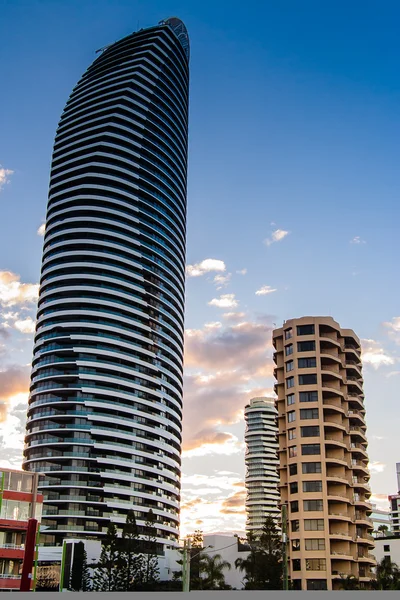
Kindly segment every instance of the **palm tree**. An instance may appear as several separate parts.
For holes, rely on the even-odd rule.
[[[376,580],[375,585],[377,590],[394,590],[399,589],[400,583],[400,570],[397,564],[391,561],[390,561],[388,557],[384,557],[377,566],[376,571]]]
[[[211,557],[205,553],[201,560],[200,569],[206,576],[204,580],[203,587],[205,589],[222,589],[225,585],[225,579],[223,571],[226,569],[231,570],[231,564],[227,561],[223,560],[221,554],[216,554]]]
[[[347,575],[346,577],[342,576],[341,575],[341,580],[340,582],[343,590],[359,590],[359,580],[353,575]]]
[[[383,524],[381,524],[378,528],[377,532],[381,533],[382,535],[379,537],[386,537],[388,530],[388,526]]]

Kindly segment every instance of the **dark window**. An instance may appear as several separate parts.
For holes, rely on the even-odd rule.
[[[301,569],[301,560],[299,559],[294,559],[292,562],[292,570],[295,571],[300,571]]]
[[[300,419],[304,420],[313,419],[317,419],[319,415],[318,408],[314,408],[310,409],[300,409]]]
[[[304,522],[304,527],[305,531],[324,531],[324,519],[305,519]]]
[[[298,501],[292,501],[290,504],[291,513],[293,513],[298,512],[299,508],[298,505]]]
[[[318,401],[318,392],[316,391],[309,391],[307,392],[300,392],[300,402],[311,402]]]
[[[292,354],[293,352],[293,344],[288,344],[290,345],[285,346],[285,355],[288,356]]]
[[[301,448],[302,448],[302,455],[319,455],[320,453],[320,444],[303,444]]]
[[[297,335],[311,335],[315,333],[315,329],[313,324],[309,324],[311,325],[305,325],[297,326]]]
[[[325,539],[323,538],[317,538],[311,539],[313,538],[309,539],[305,539],[305,549],[308,551],[312,551],[325,550]]]
[[[289,448],[289,457],[292,458],[297,456],[297,448],[296,446],[292,446],[290,447]]]
[[[320,426],[303,426],[305,427],[301,427],[301,437],[318,437],[320,432],[319,427]]]
[[[300,549],[300,540],[298,539],[293,539],[291,543],[291,547],[292,551],[299,551]]]
[[[293,332],[291,328],[286,330],[285,331],[285,338],[286,340],[292,338]]]
[[[302,580],[300,579],[293,579],[291,582],[291,584],[292,590],[296,590],[301,591],[302,587]]]
[[[299,358],[298,361],[298,367],[301,368],[305,368],[316,367],[316,358],[314,357],[310,357],[312,358]]]
[[[299,524],[299,520],[292,520],[291,523],[291,528],[292,532],[298,532],[300,528]]]
[[[287,413],[288,422],[292,422],[295,421],[295,417],[296,415],[295,411],[291,411]]]
[[[305,462],[307,463],[302,463],[302,473],[304,474],[321,473],[321,462]]]
[[[298,352],[304,352],[311,351],[315,351],[315,341],[305,341],[301,342],[298,342],[297,347]]]
[[[307,590],[319,591],[320,590],[327,590],[327,580],[321,579],[312,580],[314,579],[308,579],[307,582]]]
[[[294,394],[291,394],[287,395],[287,405],[289,406],[294,404],[295,402],[295,396]]]
[[[296,429],[292,428],[294,429],[289,429],[288,432],[288,439],[291,440],[296,438]]]
[[[384,552],[390,552],[390,546],[389,544],[385,544],[384,547]]]
[[[291,360],[287,362],[286,363],[286,372],[292,371],[294,367],[294,362],[295,361]]]
[[[297,493],[298,493],[298,483],[296,482],[292,482],[294,483],[290,483],[290,493],[294,494]]]
[[[304,511],[322,511],[323,509],[323,501],[321,500],[305,500],[304,499],[303,504]]]
[[[308,375],[299,375],[299,384],[302,385],[309,385],[316,384],[317,382],[317,375],[315,374],[310,374]]]
[[[322,492],[322,481],[303,481],[303,492]]]
[[[306,559],[306,570],[309,571],[309,570],[316,571],[326,571],[326,559],[324,558],[312,558],[310,559]]]
[[[286,387],[289,388],[294,387],[295,383],[294,382],[294,377],[290,377],[286,379]]]
[[[297,469],[297,464],[291,464],[293,465],[289,465],[289,474],[293,476],[293,475],[297,475],[298,470]]]

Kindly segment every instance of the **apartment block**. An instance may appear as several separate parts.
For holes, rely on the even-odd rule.
[[[280,486],[281,500],[288,505],[289,561],[289,572],[293,588],[300,590],[341,590],[341,579],[350,575],[357,577],[363,587],[368,588],[374,564],[371,511],[365,414],[360,341],[352,330],[342,328],[330,317],[304,317],[284,322],[284,327],[274,330],[273,336],[278,419]]]
[[[18,470],[0,469],[0,591],[15,591],[20,589],[21,577],[25,546],[26,533],[29,519],[34,518],[41,520],[43,496],[37,493],[38,473],[26,473]]]

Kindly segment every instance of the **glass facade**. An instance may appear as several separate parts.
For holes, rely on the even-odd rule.
[[[149,29],[140,30],[105,48],[76,85],[66,105],[58,127],[53,152],[27,425],[24,469],[46,474],[39,487],[46,497],[42,520],[57,544],[65,537],[103,537],[110,520],[122,527],[129,509],[135,510],[140,532],[150,508],[156,514],[158,547],[177,544],[179,523],[185,257],[189,41],[184,24],[175,17]]]

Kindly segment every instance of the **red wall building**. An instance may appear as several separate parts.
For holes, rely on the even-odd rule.
[[[0,469],[0,590],[19,590],[24,556],[24,547],[29,518],[36,518],[40,523],[42,510],[43,496],[37,492],[38,474],[8,469]]]

